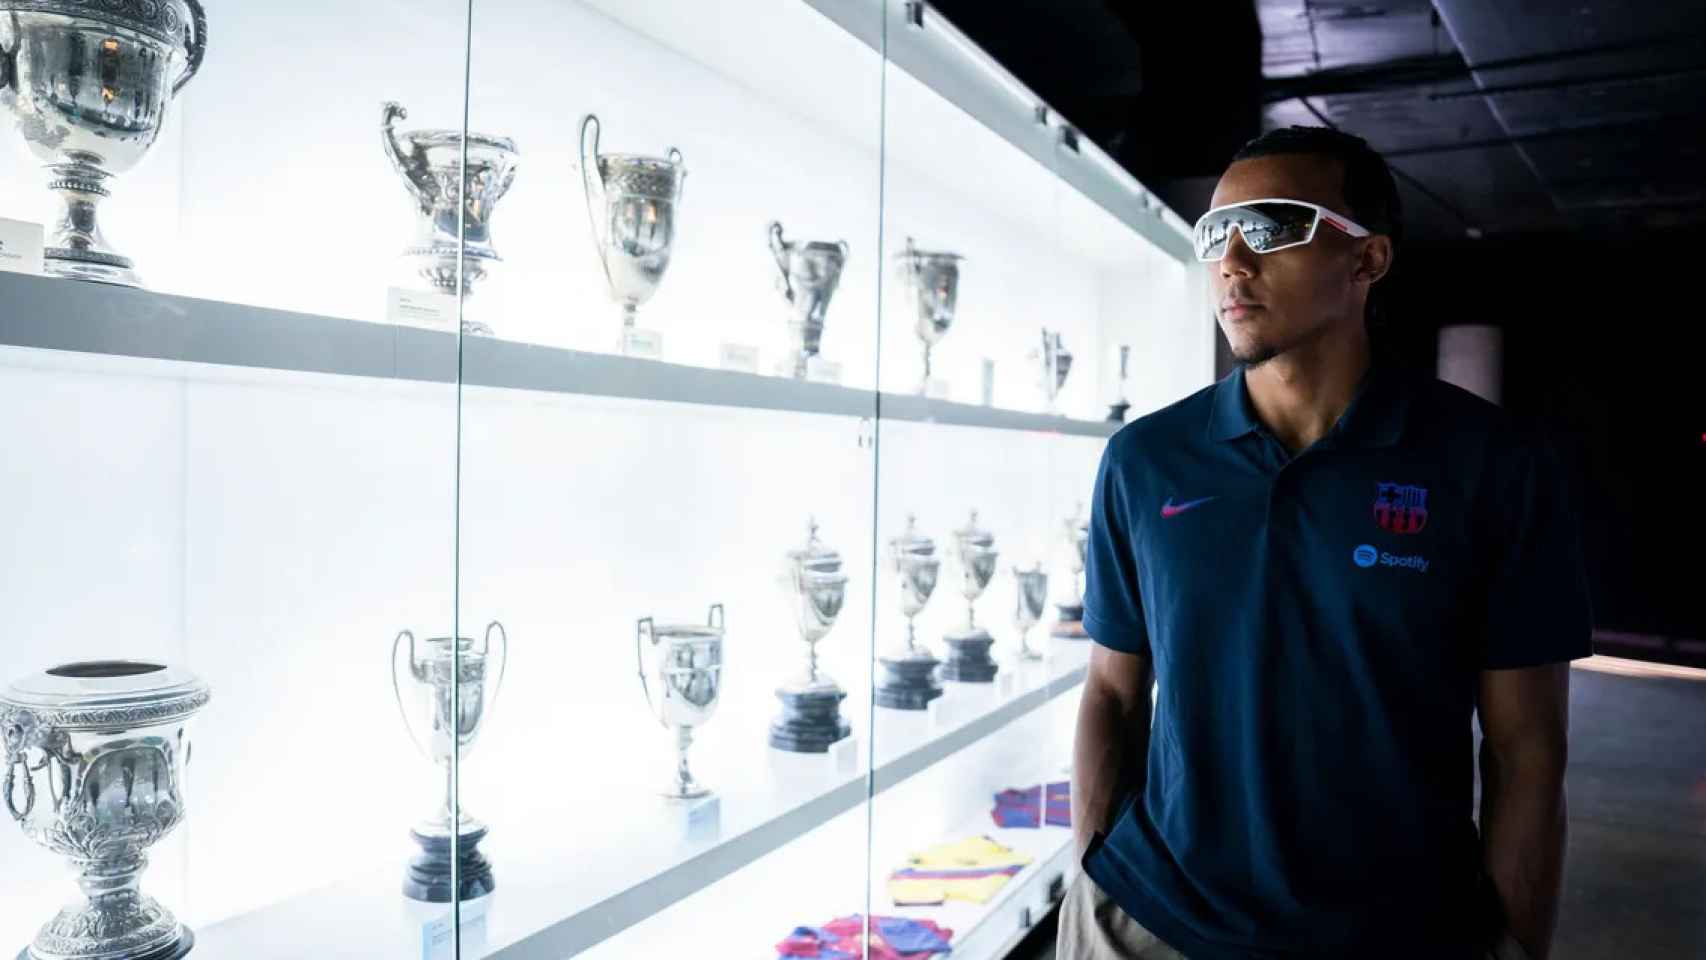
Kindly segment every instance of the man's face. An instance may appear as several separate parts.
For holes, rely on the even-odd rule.
[[[1386,237],[1355,239],[1323,223],[1310,243],[1259,256],[1250,250],[1240,233],[1234,231],[1221,262],[1209,265],[1216,314],[1237,361],[1254,366],[1314,341],[1349,324],[1361,325],[1368,286],[1384,272],[1391,248]],[[1309,201],[1350,216],[1342,190],[1343,170],[1338,162],[1317,156],[1280,154],[1237,161],[1222,175],[1210,207],[1266,198],[1284,198]]]

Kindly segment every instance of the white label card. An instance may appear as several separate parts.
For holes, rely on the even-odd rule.
[[[713,795],[702,799],[683,801],[667,800],[677,836],[681,841],[693,843],[716,841],[720,835],[720,797]]]
[[[0,271],[39,275],[44,274],[44,228],[39,224],[0,218]]]
[[[1016,694],[1017,680],[1017,675],[1009,668],[1001,671],[996,678],[999,697],[1004,700],[1012,698]]]
[[[489,907],[490,896],[464,901],[461,905],[461,954],[466,958],[485,956],[486,938],[486,917]],[[421,960],[453,960],[457,956],[453,912],[447,912],[423,924]]]
[[[849,736],[832,745],[828,751],[834,767],[837,772],[844,775],[851,775],[858,769],[859,741],[856,736]]]
[[[720,346],[720,359],[719,364],[722,369],[734,372],[756,374],[759,369],[759,352],[756,346],[729,342],[723,342]]]
[[[658,331],[629,327],[623,330],[621,345],[621,351],[624,356],[642,359],[658,360],[662,358],[663,350],[662,335]]]
[[[387,319],[388,323],[438,330],[455,331],[457,322],[457,297],[435,291],[424,291],[393,287],[388,290]]]
[[[820,356],[812,356],[807,363],[807,379],[814,382],[836,385],[840,385],[842,381],[842,366],[840,362],[826,360]]]
[[[932,399],[941,400],[946,400],[950,398],[951,390],[948,381],[938,378],[930,378],[926,383],[926,396]]]

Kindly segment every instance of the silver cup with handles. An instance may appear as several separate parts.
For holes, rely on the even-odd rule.
[[[677,217],[687,173],[681,151],[672,147],[662,156],[598,152],[602,126],[596,114],[586,114],[580,128],[580,163],[584,196],[594,242],[613,299],[621,306],[624,327],[635,327],[637,309],[657,292],[670,263],[676,241]]]
[[[705,624],[659,624],[651,616],[637,620],[636,649],[639,679],[648,704],[656,720],[675,735],[676,771],[661,793],[671,800],[688,800],[707,796],[712,792],[690,772],[689,753],[696,729],[712,719],[720,702],[726,613],[721,602],[710,606]]]

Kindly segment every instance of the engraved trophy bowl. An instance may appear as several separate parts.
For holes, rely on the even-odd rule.
[[[48,190],[56,196],[59,207],[46,239],[45,270],[53,276],[141,287],[132,259],[113,251],[104,238],[97,217],[99,203],[110,195],[108,181],[136,166],[161,133],[174,97],[195,75],[204,60],[207,22],[200,0],[0,0],[0,104],[10,111],[31,155],[46,165]]]
[[[994,640],[989,631],[976,623],[975,603],[994,577],[999,557],[992,534],[978,527],[976,511],[972,511],[967,526],[954,531],[954,548],[951,554],[960,577],[961,593],[968,603],[966,624],[943,637],[951,652],[941,671],[944,679],[962,682],[991,682],[999,669],[989,652]]]
[[[1040,362],[1039,381],[1046,409],[1051,413],[1058,413],[1058,398],[1072,368],[1073,355],[1065,348],[1061,334],[1043,328],[1041,347],[1032,353],[1032,357]]]
[[[770,727],[770,745],[791,752],[820,753],[851,734],[850,724],[839,715],[839,706],[847,693],[836,681],[819,670],[817,644],[832,630],[844,605],[849,579],[842,571],[841,555],[822,544],[815,521],[810,521],[806,544],[787,553],[783,577],[785,590],[792,604],[800,636],[807,643],[808,659],[805,672],[776,691],[784,712]]]
[[[403,892],[409,899],[437,903],[474,899],[495,890],[492,868],[478,847],[488,828],[457,805],[452,774],[452,757],[465,758],[488,719],[502,684],[508,660],[507,633],[500,622],[493,620],[478,643],[466,637],[417,640],[411,630],[400,631],[392,645],[392,676],[394,693],[406,730],[423,754],[442,769],[446,789],[440,808],[411,829],[411,837],[422,848],[406,869]],[[452,885],[452,859],[457,862],[457,884]]]
[[[792,360],[792,375],[798,379],[805,379],[809,358],[819,355],[827,308],[837,289],[850,249],[847,241],[823,242],[785,241],[782,224],[772,221],[768,233],[770,248],[779,270],[778,286],[788,305],[788,330]]]
[[[934,541],[917,530],[916,517],[909,515],[905,533],[889,542],[888,569],[899,576],[901,609],[906,621],[905,647],[896,652],[879,656],[882,678],[876,687],[874,699],[878,705],[895,709],[922,710],[944,692],[935,675],[940,661],[917,640],[914,618],[926,607],[938,584],[941,564]]]
[[[441,129],[424,129],[397,133],[396,121],[408,118],[407,110],[393,101],[382,104],[382,142],[385,152],[415,200],[417,211],[416,237],[402,255],[416,266],[417,274],[441,294],[468,296],[488,272],[488,265],[502,261],[490,240],[493,210],[513,184],[520,156],[514,142],[508,138]],[[464,334],[492,335],[489,325],[465,318],[462,325]],[[466,171],[459,177],[465,147]]]
[[[896,258],[905,299],[914,313],[915,333],[923,345],[923,374],[918,391],[920,395],[927,391],[932,369],[932,350],[950,330],[956,317],[960,267],[965,257],[955,253],[926,251],[917,248],[912,238],[908,236],[905,249]]]
[[[1082,585],[1086,565],[1089,534],[1089,523],[1084,517],[1084,503],[1079,503],[1071,516],[1065,519],[1062,531],[1070,564],[1066,598],[1056,603],[1058,621],[1052,631],[1055,636],[1081,638],[1087,636],[1082,623],[1084,608]]]
[[[19,960],[166,960],[189,954],[195,936],[166,908],[138,888],[149,850],[186,818],[185,775],[191,752],[191,721],[211,699],[208,685],[186,670],[164,664],[124,661],[65,663],[17,681],[0,694],[0,736],[4,749],[3,805],[31,840],[67,859],[77,871],[85,902],[63,908],[19,955]]]
[[[651,711],[661,725],[675,733],[677,757],[675,775],[661,793],[672,800],[688,800],[706,796],[712,791],[697,780],[690,771],[689,754],[694,729],[706,723],[715,713],[720,700],[725,629],[723,604],[711,605],[705,624],[659,624],[648,616],[637,621],[636,650],[640,681]]]
[[[1035,661],[1043,658],[1043,654],[1028,645],[1029,630],[1040,622],[1047,604],[1049,576],[1040,563],[1029,569],[1014,567],[1013,572],[1016,584],[1017,601],[1014,622],[1021,638],[1017,656],[1023,661]]]
[[[596,114],[585,115],[580,128],[580,163],[586,207],[594,241],[613,299],[622,307],[624,328],[634,328],[638,308],[655,294],[670,263],[676,236],[676,217],[687,173],[680,150],[671,147],[663,157],[598,152],[602,126]]]

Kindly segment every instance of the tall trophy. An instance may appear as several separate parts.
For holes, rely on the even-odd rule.
[[[676,217],[687,172],[680,151],[671,147],[663,157],[598,152],[602,126],[596,114],[585,115],[580,128],[580,163],[586,206],[595,244],[613,299],[621,306],[625,330],[635,327],[637,309],[656,292],[668,267],[674,246]]]
[[[850,250],[846,240],[834,242],[785,241],[782,224],[773,221],[768,228],[769,245],[780,272],[778,286],[788,304],[788,328],[791,351],[791,374],[797,379],[805,379],[809,359],[819,354],[827,309],[836,290]]]
[[[1115,402],[1110,405],[1107,421],[1123,423],[1130,408],[1127,391],[1129,362],[1131,349],[1129,345],[1120,345],[1118,349],[1118,384]]]
[[[1046,608],[1049,578],[1042,564],[1029,569],[1014,567],[1013,572],[1016,584],[1017,601],[1015,615],[1015,626],[1019,633],[1020,643],[1017,655],[1022,661],[1035,661],[1043,658],[1043,654],[1028,645],[1029,630],[1040,622]]]
[[[901,604],[907,627],[905,648],[895,653],[878,657],[884,676],[875,689],[874,698],[877,705],[896,709],[923,710],[944,692],[935,675],[940,661],[917,641],[914,618],[924,609],[937,586],[941,562],[934,541],[916,531],[916,517],[909,516],[906,532],[889,542],[889,568],[900,576]]]
[[[1046,409],[1050,413],[1058,413],[1058,396],[1072,368],[1073,356],[1065,347],[1060,333],[1043,328],[1040,348],[1032,353],[1033,358],[1040,362],[1039,381]]]
[[[909,236],[904,250],[896,256],[905,297],[914,313],[915,333],[923,345],[923,374],[918,391],[921,395],[927,392],[932,371],[931,360],[933,347],[940,342],[952,326],[956,315],[960,265],[964,258],[959,254],[919,250]]]
[[[1069,556],[1071,563],[1068,582],[1068,594],[1066,600],[1056,603],[1058,619],[1051,632],[1054,636],[1068,638],[1084,638],[1087,633],[1082,623],[1084,608],[1082,582],[1086,566],[1089,525],[1083,517],[1083,504],[1079,503],[1072,515],[1065,520],[1063,532],[1066,543],[1070,547]]]
[[[97,218],[99,203],[110,195],[107,181],[137,165],[161,133],[172,101],[196,73],[204,60],[207,22],[200,0],[0,0],[0,102],[10,111],[31,155],[46,165],[48,187],[60,204],[48,233],[44,267],[50,275],[141,287],[132,259],[115,252],[104,239]]]
[[[477,848],[489,829],[457,806],[452,764],[453,755],[465,758],[491,711],[502,684],[508,656],[507,634],[499,621],[490,622],[478,647],[471,638],[432,638],[418,644],[412,631],[402,630],[393,642],[392,671],[394,693],[406,730],[425,756],[442,768],[446,788],[441,808],[411,829],[411,836],[422,850],[407,865],[402,893],[411,900],[439,903],[475,899],[496,889],[491,864]],[[453,859],[459,881],[452,885]]]
[[[798,753],[824,753],[835,743],[851,735],[850,724],[839,715],[839,706],[847,693],[833,679],[819,670],[816,646],[833,628],[844,604],[849,579],[843,572],[840,554],[825,547],[818,536],[818,525],[810,520],[806,544],[787,553],[784,581],[802,639],[807,645],[808,657],[805,672],[776,691],[782,705],[782,715],[771,724],[769,742],[775,748]]]
[[[173,960],[189,953],[196,938],[168,909],[138,889],[150,848],[181,824],[187,813],[184,783],[191,750],[191,719],[209,703],[209,686],[185,669],[159,664],[125,661],[64,663],[11,684],[0,697],[0,736],[4,750],[4,806],[30,839],[72,862],[86,900],[63,908],[19,955],[19,960]],[[7,865],[14,874],[25,869],[22,864]]]
[[[963,626],[944,635],[950,653],[941,670],[942,678],[952,681],[980,683],[992,682],[999,668],[989,653],[994,637],[975,621],[975,603],[990,583],[996,570],[999,554],[994,545],[993,535],[977,526],[977,512],[973,511],[966,527],[953,531],[955,565],[961,578],[961,593],[967,602],[967,620]]]
[[[418,274],[442,294],[467,297],[488,272],[488,264],[502,262],[491,241],[491,221],[495,206],[511,188],[520,156],[512,139],[443,129],[426,129],[397,133],[396,122],[409,116],[405,108],[392,101],[382,105],[382,143],[387,156],[415,199],[417,210],[416,239],[404,250],[404,257],[415,264]],[[461,326],[465,334],[490,336],[492,331],[489,325],[465,317]],[[467,167],[459,178],[465,149]]]
[[[695,728],[704,724],[714,715],[720,698],[723,663],[724,609],[721,603],[710,606],[706,624],[658,624],[649,616],[637,622],[636,650],[641,684],[648,703],[658,722],[675,734],[677,758],[675,775],[661,793],[671,800],[687,800],[707,796],[710,792],[690,771],[688,754]]]

